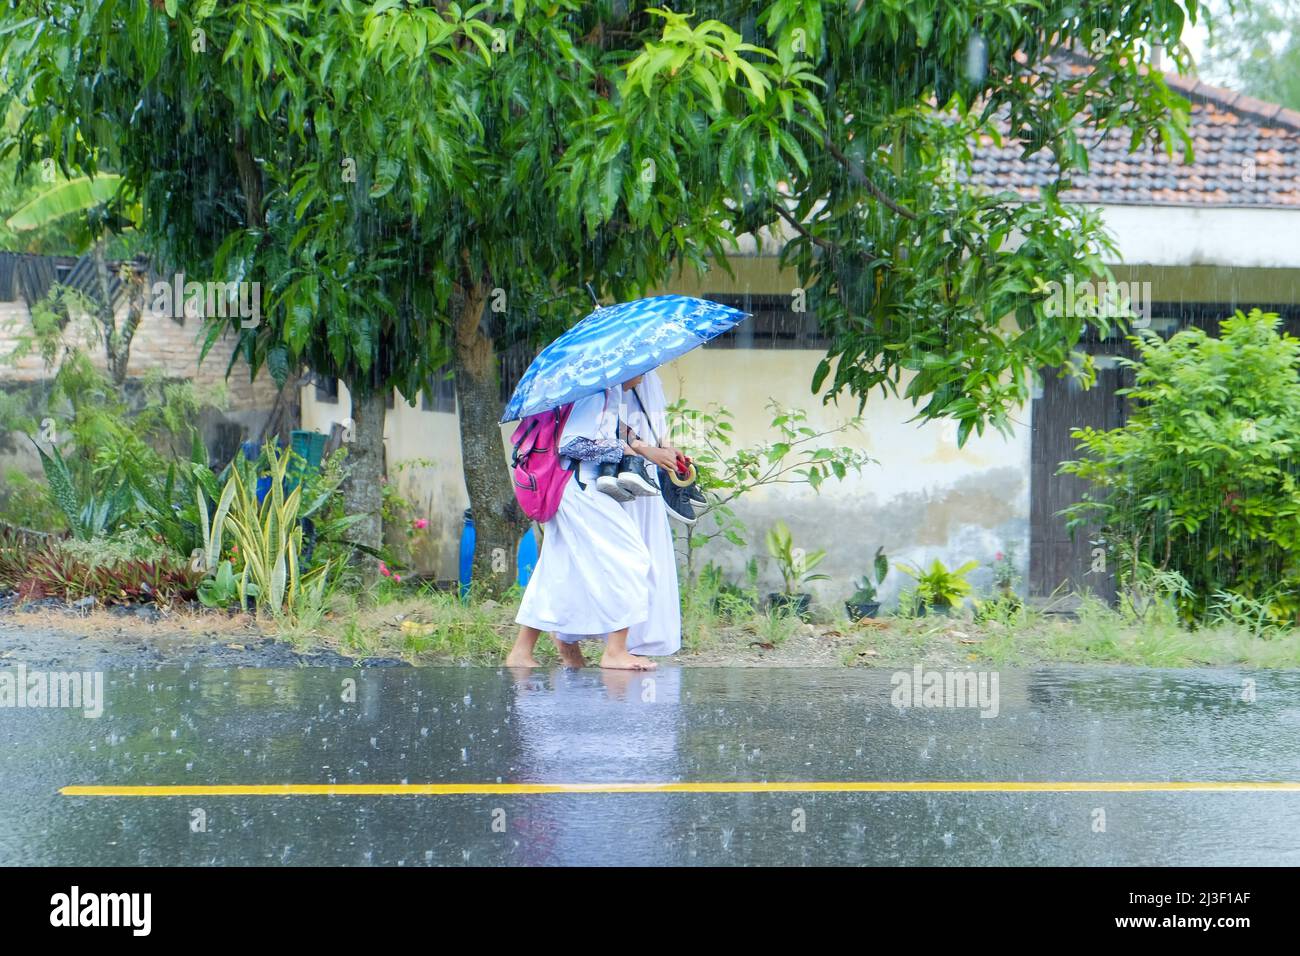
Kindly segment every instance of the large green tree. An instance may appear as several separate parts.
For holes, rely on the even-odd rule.
[[[343,379],[354,393],[356,508],[377,515],[384,391],[394,386],[410,397],[450,358],[456,372],[466,483],[478,522],[480,581],[495,547],[510,554],[519,526],[498,437],[498,354],[514,341],[538,343],[587,310],[587,283],[607,297],[629,296],[665,281],[680,264],[724,264],[733,235],[778,223],[796,236],[782,254],[801,276],[791,301],[806,301],[833,338],[813,388],[864,400],[870,389],[905,387],[924,415],[957,417],[961,433],[1007,422],[1038,366],[1064,363],[1088,318],[1047,316],[1044,282],[1099,273],[1104,236],[1095,216],[1064,206],[1057,196],[1101,129],[1127,127],[1136,147],[1153,142],[1170,149],[1184,134],[1185,113],[1144,60],[1155,43],[1181,58],[1178,36],[1196,0],[1126,4],[989,0],[778,0],[769,3],[701,2],[689,16],[627,2],[499,2],[467,6],[411,0],[274,2],[29,0],[4,34],[13,91],[29,108],[16,143],[26,159],[53,155],[68,172],[107,167],[122,173],[144,204],[143,230],[161,258],[197,274],[264,282],[263,324],[240,330],[245,356],[281,376],[301,362]],[[963,175],[979,138],[1007,134],[1050,157],[1054,177],[1038,196],[990,195]]]
[[[478,526],[481,581],[497,546],[510,555],[524,521],[514,505],[500,449],[497,354],[502,341],[542,338],[589,307],[587,284],[611,296],[625,296],[663,279],[675,261],[724,255],[723,188],[699,158],[718,137],[713,124],[754,118],[746,137],[768,154],[778,107],[764,93],[775,84],[813,113],[817,99],[800,87],[797,69],[744,44],[719,22],[688,26],[681,17],[613,12],[610,4],[443,5],[390,2],[140,4],[103,0],[87,4],[35,3],[9,33],[14,88],[30,107],[18,141],[26,157],[53,156],[66,168],[91,171],[108,162],[137,188],[158,257],[198,275],[264,283],[266,322],[240,331],[245,357],[282,377],[299,361],[346,381],[354,396],[353,508],[377,517],[384,393],[394,387],[412,397],[450,357],[455,368],[466,479]],[[669,52],[694,78],[670,97],[628,68],[647,37],[671,36]]]

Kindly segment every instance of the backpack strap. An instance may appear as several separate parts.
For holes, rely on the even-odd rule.
[[[651,418],[644,405],[637,390],[638,387],[631,390],[634,397],[646,423],[647,430],[649,431],[654,445],[658,446],[658,440],[656,436],[651,422]],[[636,434],[631,430],[628,426],[628,430],[630,434]]]
[[[576,459],[570,459],[568,470],[572,472],[573,476],[573,481],[579,486],[581,490],[585,492],[587,485],[582,482],[580,476],[580,460]]]
[[[526,458],[530,452],[526,452],[521,456],[520,450],[532,435],[538,425],[538,420],[530,421],[518,441],[512,443],[511,462],[511,467],[516,467],[522,458]]]

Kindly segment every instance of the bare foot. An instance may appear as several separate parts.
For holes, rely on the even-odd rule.
[[[600,661],[599,667],[609,669],[647,671],[656,669],[658,664],[653,661],[626,652],[607,648],[603,654]]]
[[[584,667],[586,662],[578,642],[557,642],[560,655],[564,666],[568,668],[577,669]]]
[[[541,666],[535,659],[530,651],[517,648],[513,648],[507,656],[505,662],[505,666],[509,667],[536,668]]]

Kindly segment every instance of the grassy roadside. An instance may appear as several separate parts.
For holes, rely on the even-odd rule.
[[[1245,628],[1227,625],[1190,630],[1157,613],[1138,621],[1095,602],[1084,602],[1075,618],[1024,608],[995,620],[976,620],[971,610],[949,617],[888,617],[860,622],[822,616],[809,622],[744,605],[722,604],[687,593],[684,604],[684,647],[669,663],[687,666],[811,666],[910,667],[914,665],[1019,667],[1058,663],[1180,667],[1213,666],[1300,667],[1300,630],[1253,634]],[[82,617],[17,609],[5,615],[7,622],[37,630],[73,630],[113,638],[146,640],[163,653],[201,635],[236,646],[249,637],[274,637],[301,652],[325,648],[353,658],[398,658],[416,665],[500,665],[514,637],[518,593],[499,601],[479,600],[463,603],[452,594],[427,588],[417,590],[384,583],[365,596],[336,596],[322,612],[293,623],[255,620],[249,616],[173,611],[148,624],[98,611]],[[551,642],[542,640],[537,655],[544,664],[559,662]],[[599,655],[595,643],[584,644],[589,661]]]

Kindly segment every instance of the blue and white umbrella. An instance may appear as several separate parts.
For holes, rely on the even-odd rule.
[[[576,400],[643,374],[690,351],[730,329],[748,316],[746,312],[711,301],[679,295],[662,295],[599,308],[544,348],[525,371],[506,407],[502,422],[514,421]]]

